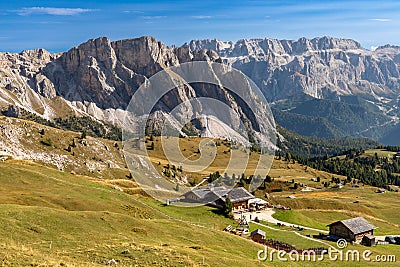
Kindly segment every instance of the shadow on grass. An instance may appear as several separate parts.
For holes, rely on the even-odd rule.
[[[212,210],[211,211],[211,212],[217,215],[223,216],[226,217],[223,211],[223,210],[218,209],[214,209]]]

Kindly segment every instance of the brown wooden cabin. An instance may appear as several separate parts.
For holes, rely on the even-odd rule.
[[[251,199],[254,199],[254,196],[250,193],[243,187],[228,189],[222,186],[217,187],[213,187],[207,188],[195,189],[184,194],[184,201],[203,203],[220,208],[222,208],[228,197],[232,203],[233,211],[237,211],[249,208],[249,203],[247,202]]]
[[[265,242],[266,238],[266,233],[262,230],[258,229],[256,230],[252,232],[251,232],[250,236],[252,240],[256,242],[261,243]]]
[[[372,235],[365,235],[362,239],[361,244],[365,246],[375,246],[376,242],[376,238]]]
[[[329,235],[333,235],[347,240],[347,241],[359,243],[361,242],[364,236],[369,235],[373,235],[373,230],[378,228],[371,224],[362,217],[357,217],[355,218],[349,219],[335,222],[329,225]]]

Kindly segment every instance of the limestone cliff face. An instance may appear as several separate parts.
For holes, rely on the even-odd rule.
[[[30,88],[36,91],[41,91],[50,97],[54,92],[51,88],[47,88],[47,80],[43,77],[39,75],[42,69],[48,63],[55,58],[47,51],[43,49],[36,49],[34,50],[24,51],[19,54],[4,53],[0,53],[0,87],[5,88],[14,93],[21,94],[29,88]]]
[[[362,94],[368,94],[381,97],[389,97],[398,96],[400,92],[399,60],[400,54],[400,48],[389,46],[381,47],[374,51],[365,50],[354,40],[324,37],[311,39],[302,38],[296,41],[288,40],[262,39],[239,40],[235,43],[215,40],[191,41],[188,46],[194,51],[198,49],[213,49],[223,58],[225,62],[242,71],[254,80],[268,98],[273,101],[283,99],[301,93],[305,93],[317,98],[323,98],[336,97],[341,95]]]
[[[213,61],[222,62],[219,56],[215,51],[205,50],[199,50],[192,52],[188,46],[177,47],[169,47],[151,37],[143,37],[112,42],[106,37],[92,39],[59,55],[53,55],[42,49],[31,51],[25,51],[19,54],[0,53],[2,74],[0,78],[0,85],[3,89],[2,94],[6,95],[9,93],[16,94],[16,99],[5,99],[3,105],[16,105],[27,109],[49,119],[71,113],[85,114],[101,120],[121,125],[126,107],[136,90],[150,77],[161,70],[187,62],[194,61]],[[178,104],[199,94],[203,96],[214,93],[219,90],[222,98],[227,102],[230,98],[223,95],[228,93],[222,89],[192,88],[189,84],[177,88],[166,95],[156,108],[165,111],[171,110]],[[35,104],[28,103],[35,98]],[[63,100],[64,104],[54,104]]]
[[[91,102],[101,109],[125,107],[127,99],[134,93],[131,91],[138,87],[145,79],[142,75],[137,74],[117,60],[117,56],[108,38],[99,38],[90,40],[85,43],[73,48],[54,61],[49,64],[44,68],[43,72],[55,85],[58,95],[72,102]]]
[[[1,106],[17,104],[22,107],[32,111],[36,111],[40,116],[49,117],[51,112],[49,105],[43,105],[46,100],[54,98],[56,94],[55,86],[42,71],[45,66],[56,59],[60,55],[52,55],[47,51],[43,49],[37,49],[24,51],[18,54],[6,53],[0,53],[0,104]]]
[[[83,101],[94,102],[100,109],[125,109],[135,91],[145,80],[161,70],[186,62],[197,60],[216,60],[220,57],[215,52],[202,50],[192,54],[188,47],[175,48],[169,47],[151,37],[143,37],[135,39],[129,39],[112,42],[105,37],[93,39],[70,50],[49,64],[41,72],[52,81],[55,86],[57,94],[70,101],[85,102]]]

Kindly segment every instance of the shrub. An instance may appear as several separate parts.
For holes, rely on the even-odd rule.
[[[42,145],[49,146],[49,147],[53,145],[51,139],[44,139],[46,140],[41,140],[40,142]]]

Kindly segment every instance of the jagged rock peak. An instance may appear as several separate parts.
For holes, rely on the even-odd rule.
[[[389,48],[400,49],[400,46],[391,45],[389,44],[385,44],[387,45],[380,46],[377,48],[376,49],[376,50]]]
[[[49,61],[53,59],[55,57],[50,52],[42,48],[36,48],[38,49],[28,50],[23,50],[19,55],[27,59],[36,59],[40,60]]]
[[[311,39],[303,38],[305,37],[301,38],[296,42],[301,43],[309,43],[312,48],[312,49],[317,50],[338,49],[345,50],[358,49],[362,49],[362,48],[361,44],[354,40],[350,39],[336,38],[325,36],[323,37],[319,37]]]
[[[183,61],[187,61],[193,58],[187,55],[191,52],[188,50],[180,49],[177,56],[174,52],[178,48],[169,47],[153,37],[147,36],[142,37],[126,39],[115,41],[111,41],[106,37],[91,39],[84,43],[75,47],[63,54],[62,59],[64,67],[70,71],[82,65],[92,65],[93,60],[100,62],[109,70],[113,69],[118,62],[139,74],[148,76],[152,75],[163,68],[179,64],[179,59],[181,56]]]
[[[232,49],[235,43],[231,41],[226,42],[215,39],[207,39],[205,40],[193,40],[188,43],[183,44],[186,46],[189,46],[192,51],[197,50],[205,49],[217,51],[220,51],[228,49]]]
[[[69,70],[73,70],[77,68],[83,64],[86,65],[91,65],[87,63],[91,57],[96,59],[102,62],[108,62],[107,67],[110,69],[115,59],[115,54],[111,47],[111,43],[109,38],[105,37],[99,37],[101,38],[91,39],[84,43],[71,49],[67,52],[62,55],[60,59],[65,67]]]
[[[163,67],[167,67],[175,65],[179,63],[178,57],[174,53],[173,48],[167,46],[153,37],[148,36],[144,36],[139,38],[125,39],[112,42],[112,46],[119,61],[127,67],[141,74],[147,75],[152,75]],[[148,72],[147,72],[151,65],[157,65]]]
[[[281,40],[268,38],[262,39],[240,39],[235,42],[225,42],[214,39],[198,40],[192,40],[188,45],[192,51],[203,49],[213,50],[217,52],[222,56],[257,55],[264,55],[273,52],[281,54],[287,53],[288,54],[297,54],[315,50],[325,50],[334,49],[345,50],[362,49],[361,45],[358,42],[351,39],[343,39],[324,36],[325,37],[312,38],[314,39],[301,38],[297,40]]]

